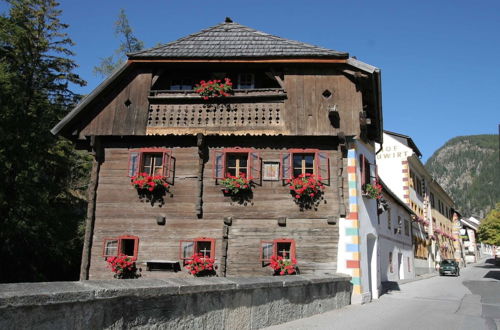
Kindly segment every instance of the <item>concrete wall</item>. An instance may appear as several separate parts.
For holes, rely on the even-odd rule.
[[[148,329],[152,328],[169,329],[256,329],[285,322],[339,308],[350,304],[352,288],[349,276],[334,275],[324,276],[310,276],[235,278],[205,278],[154,280],[115,280],[71,282],[0,284],[0,329]]]

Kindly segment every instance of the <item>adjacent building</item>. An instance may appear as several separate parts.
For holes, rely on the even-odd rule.
[[[440,260],[457,258],[455,252],[457,248],[456,244],[459,233],[457,225],[458,221],[454,211],[454,202],[442,188],[432,177],[425,168],[420,159],[422,155],[411,137],[390,131],[384,131],[384,143],[378,148],[382,149],[377,154],[378,173],[380,177],[395,194],[413,210],[414,215],[411,227],[413,243],[415,275],[418,275],[434,271]]]

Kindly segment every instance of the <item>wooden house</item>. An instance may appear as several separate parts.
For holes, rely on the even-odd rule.
[[[95,158],[92,172],[87,224],[81,274],[81,279],[101,279],[113,277],[104,258],[122,253],[133,256],[143,269],[143,277],[190,276],[182,267],[194,252],[215,258],[218,276],[251,276],[273,274],[268,265],[270,256],[282,255],[295,258],[301,273],[336,273],[337,267],[339,234],[338,219],[348,216],[347,151],[355,138],[371,146],[383,137],[380,92],[380,71],[344,53],[270,35],[236,23],[227,18],[225,22],[161,46],[130,54],[127,62],[100,85],[53,128],[52,133],[62,135],[74,141],[78,147],[91,150]],[[169,190],[158,196],[144,196],[131,183],[131,177],[143,172],[164,176]],[[315,176],[325,188],[306,202],[300,202],[290,188],[289,180],[301,174]],[[232,82],[233,91],[227,96],[203,98],[194,88],[202,81],[225,81],[226,77]],[[243,194],[227,194],[222,183],[228,174],[237,175],[241,173],[251,177],[251,190]]]

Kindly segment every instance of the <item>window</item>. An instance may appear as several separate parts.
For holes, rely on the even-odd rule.
[[[377,177],[376,171],[376,166],[375,164],[371,164],[366,157],[362,154],[359,157],[360,174],[361,182],[361,186],[364,192],[364,186],[367,184],[373,184],[375,180]]]
[[[254,74],[248,73],[240,73],[238,76],[238,89],[251,89],[255,88],[255,78]]]
[[[247,174],[248,153],[228,153],[226,156],[226,172],[231,175],[233,176],[237,176],[241,173]]]
[[[398,227],[396,228],[394,228],[394,233],[397,234],[401,234],[402,232],[402,221],[401,216],[398,216]]]
[[[172,80],[170,86],[170,90],[192,90],[193,88],[193,80],[190,78],[178,78]]]
[[[392,222],[391,215],[391,209],[388,209],[387,212],[387,227],[390,231],[391,229],[391,220]]]
[[[142,148],[144,149],[132,150],[129,153],[129,165],[128,169],[130,178],[140,173],[144,172],[151,176],[158,175],[163,175],[172,183],[174,175],[174,161],[171,151],[163,148]]]
[[[404,231],[406,236],[410,236],[410,223],[408,219],[405,219],[404,222]]]
[[[394,270],[393,269],[392,259],[393,253],[391,252],[389,252],[389,269],[390,273],[393,273]]]
[[[261,241],[261,260],[264,266],[269,262],[272,256],[280,256],[287,259],[295,259],[295,241],[292,239],[286,239],[276,239],[272,241]]]
[[[202,237],[200,238],[196,238],[192,240],[181,240],[180,243],[179,254],[179,258],[183,261],[184,265],[186,260],[190,260],[192,256],[196,253],[200,254],[204,257],[209,258],[215,258],[215,239],[211,238]]]
[[[292,155],[293,172],[293,176],[297,178],[300,174],[304,174],[308,173],[311,174],[315,174],[315,168],[314,164],[315,156],[313,153],[296,153]]]
[[[434,195],[431,191],[430,195],[430,199],[431,207],[434,208],[435,208],[435,200]]]
[[[139,238],[136,236],[120,236],[116,238],[105,238],[103,246],[103,257],[107,258],[108,257],[121,255],[121,254],[129,256],[133,258],[134,260],[137,259],[138,251],[138,246]]]
[[[301,174],[306,174],[308,173],[313,174],[319,178],[323,184],[329,184],[330,173],[329,158],[328,153],[320,151],[316,149],[291,149],[282,153],[280,158],[281,160],[281,169],[280,176],[282,180],[291,179]]]
[[[213,155],[213,175],[214,179],[224,179],[228,174],[234,176],[239,175],[239,173],[243,173],[255,183],[260,183],[261,179],[261,159],[259,153],[252,149],[248,148],[241,148],[237,147],[235,148],[228,148],[220,150],[214,150]]]

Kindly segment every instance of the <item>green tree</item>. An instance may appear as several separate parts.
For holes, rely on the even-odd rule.
[[[94,74],[103,77],[107,77],[126,60],[126,54],[139,51],[144,47],[144,43],[134,36],[133,31],[130,25],[124,9],[121,9],[116,22],[115,23],[115,36],[121,38],[121,43],[118,49],[114,53],[113,55],[101,59],[101,63],[97,66],[94,67]]]
[[[0,282],[8,282],[77,279],[79,267],[82,242],[80,232],[85,213],[86,203],[83,197],[89,170],[88,158],[75,151],[70,142],[52,135],[50,130],[69,110],[80,97],[69,89],[69,84],[84,85],[84,81],[71,71],[77,66],[69,57],[74,55],[69,48],[74,44],[63,31],[68,26],[59,21],[61,11],[57,9],[58,3],[53,0],[8,0],[8,12],[0,15],[0,137],[0,175],[2,179],[0,186],[0,253],[3,265],[0,275]]]
[[[491,245],[500,246],[500,203],[497,203],[495,208],[491,210],[488,214],[485,219],[483,219],[479,227],[478,234],[479,240],[484,243]]]

